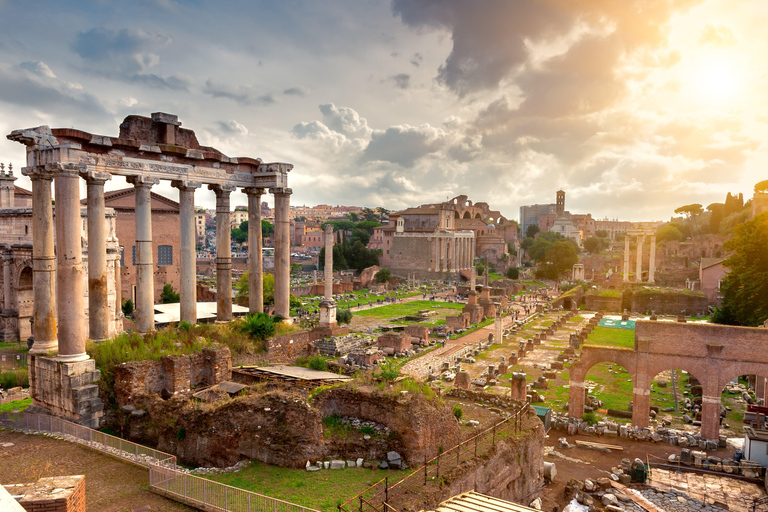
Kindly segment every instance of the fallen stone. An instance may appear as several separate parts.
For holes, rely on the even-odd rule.
[[[332,460],[330,463],[330,469],[344,469],[346,466],[345,462],[341,460]]]

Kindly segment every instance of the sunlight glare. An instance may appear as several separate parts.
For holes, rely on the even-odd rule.
[[[727,58],[723,55],[713,56],[708,54],[707,58],[701,58],[689,78],[692,88],[700,101],[719,103],[733,103],[737,101],[744,85],[744,79],[743,74],[734,61]]]

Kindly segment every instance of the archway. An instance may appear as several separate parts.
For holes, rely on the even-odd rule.
[[[627,419],[631,418],[634,424],[641,420],[635,408],[630,414],[628,406],[629,402],[639,402],[635,392],[639,386],[636,375],[636,363],[633,352],[618,348],[589,345],[582,347],[582,356],[580,361],[572,366],[570,377],[569,404],[569,416],[582,418],[586,407],[600,410],[625,411]],[[647,426],[647,413],[644,421]]]
[[[703,389],[696,375],[702,370],[692,367],[674,369],[670,367],[658,371],[650,380],[650,389],[649,412],[651,422],[655,421],[660,425],[670,425],[674,428],[682,428],[683,425],[701,421],[701,412]]]
[[[463,214],[463,219],[471,219],[471,213],[469,211],[465,211],[464,216]]]
[[[480,219],[481,221],[481,216],[479,212],[477,213],[476,213],[474,217],[476,219]]]

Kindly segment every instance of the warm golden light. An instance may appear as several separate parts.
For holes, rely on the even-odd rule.
[[[690,75],[686,79],[690,88],[701,101],[717,103],[734,103],[742,92],[744,81],[743,73],[736,61],[723,54],[710,53],[701,56],[692,67]]]

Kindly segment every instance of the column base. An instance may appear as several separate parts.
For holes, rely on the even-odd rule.
[[[34,405],[48,410],[53,414],[79,423],[92,428],[99,428],[104,412],[104,405],[99,396],[99,388],[96,383],[100,377],[100,371],[96,369],[94,360],[87,358],[76,362],[62,361],[58,358],[53,358],[31,355],[28,362],[31,393]]]
[[[32,347],[29,351],[29,355],[39,355],[43,356],[50,355],[55,356],[58,351],[58,341],[56,340],[46,342],[42,342],[35,341]]]
[[[85,361],[89,359],[88,353],[81,353],[79,354],[64,355],[58,354],[54,359],[59,362],[66,363],[74,363],[82,361]]]

